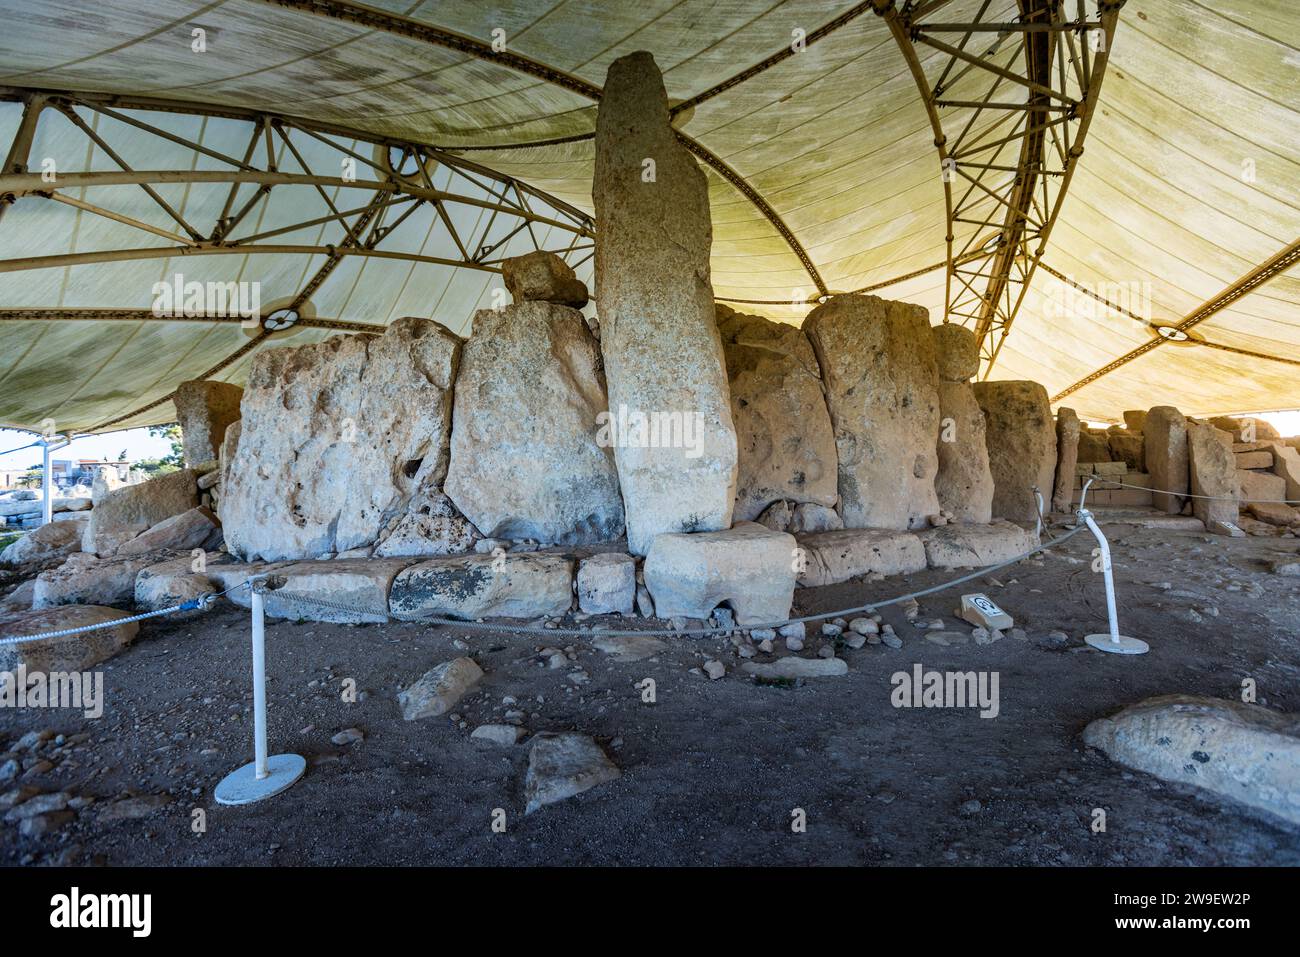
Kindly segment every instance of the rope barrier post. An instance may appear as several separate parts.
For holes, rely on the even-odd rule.
[[[1031,487],[1036,500],[1036,535],[1040,540],[1044,523],[1044,500],[1038,486]]]
[[[254,803],[279,793],[294,784],[305,772],[306,762],[302,756],[290,753],[268,757],[266,713],[265,664],[265,624],[264,595],[267,585],[266,576],[258,576],[249,580],[250,593],[254,698],[254,731],[255,761],[229,773],[217,786],[214,797],[219,804],[240,805]]]
[[[1076,513],[1079,519],[1087,525],[1099,544],[1106,595],[1109,627],[1109,634],[1090,634],[1085,637],[1085,642],[1095,649],[1115,654],[1134,655],[1145,654],[1149,649],[1148,644],[1142,640],[1119,634],[1111,558],[1108,542],[1090,512],[1082,504]]]

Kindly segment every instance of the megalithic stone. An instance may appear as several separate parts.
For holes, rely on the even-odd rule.
[[[194,467],[218,459],[227,428],[240,417],[240,407],[243,391],[240,386],[213,380],[190,380],[182,383],[178,386],[173,400],[182,434],[184,463],[188,467]]]
[[[1072,511],[1073,490],[1075,486],[1080,430],[1080,421],[1074,409],[1063,407],[1058,410],[1056,422],[1057,446],[1057,460],[1054,489],[1051,504],[1052,511],[1059,513],[1068,513]]]
[[[932,326],[939,376],[938,389],[940,416],[937,447],[938,461],[935,489],[940,507],[951,513],[956,522],[986,524],[991,520],[994,485],[986,446],[984,417],[968,380],[978,372],[979,355],[977,339],[971,330],[953,323]]]
[[[1177,514],[1182,511],[1189,481],[1189,466],[1186,418],[1179,410],[1171,406],[1158,406],[1150,409],[1144,420],[1144,437],[1145,459],[1150,478],[1153,506],[1171,514]]]
[[[624,502],[630,551],[645,555],[656,534],[727,529],[731,525],[737,475],[737,442],[710,278],[711,220],[706,177],[671,127],[663,78],[651,54],[643,51],[620,58],[610,65],[598,113],[593,193],[598,231],[595,259],[596,298],[609,399],[609,416],[600,423],[599,440],[612,442]]]
[[[1034,522],[1038,513],[1033,488],[1037,487],[1043,495],[1053,486],[1057,457],[1055,424],[1046,389],[1036,382],[1008,380],[976,382],[972,388],[986,418],[986,438],[995,486],[993,516],[1020,522]]]
[[[864,295],[838,295],[814,309],[803,323],[821,366],[838,453],[838,484],[841,514],[846,528],[906,529],[928,527],[928,518],[940,511],[934,485],[939,463],[936,445],[940,424],[937,363],[926,308]]]

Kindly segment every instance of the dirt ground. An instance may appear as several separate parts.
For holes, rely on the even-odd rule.
[[[743,675],[727,640],[676,638],[653,660],[619,664],[581,638],[564,639],[591,680],[582,687],[538,658],[538,637],[402,624],[350,626],[275,621],[267,634],[272,751],[294,751],[308,758],[308,774],[290,790],[260,805],[233,809],[215,804],[212,789],[226,773],[252,758],[248,613],[224,604],[196,622],[148,621],[132,648],[105,665],[105,716],[93,722],[72,711],[0,710],[0,753],[32,729],[61,733],[36,752],[51,767],[20,782],[95,800],[55,833],[31,838],[0,822],[0,861],[6,864],[281,865],[782,864],[854,865],[1300,865],[1300,830],[1223,799],[1124,769],[1080,742],[1086,722],[1152,695],[1178,692],[1238,697],[1243,678],[1255,679],[1261,704],[1291,713],[1300,708],[1300,580],[1269,573],[1268,561],[1300,552],[1297,539],[1224,537],[1111,525],[1123,629],[1152,643],[1151,654],[1135,658],[1100,654],[1081,644],[1084,634],[1106,630],[1103,584],[1088,564],[1093,542],[1085,532],[1043,557],[1001,571],[979,585],[1015,616],[1028,638],[946,647],[928,641],[895,607],[884,613],[905,642],[899,651],[878,644],[842,652],[850,673],[788,686],[758,685]],[[469,739],[474,726],[503,719],[505,695],[517,698],[528,730],[583,731],[599,740],[622,771],[621,778],[525,817],[523,791],[529,744],[502,749]],[[918,662],[927,669],[999,672],[1000,714],[984,720],[974,710],[893,708],[890,676]],[[465,728],[445,717],[405,722],[394,699],[427,668],[457,655],[456,639],[466,642],[487,676],[455,709]],[[855,605],[946,580],[954,573],[930,572],[872,583],[855,582],[797,593],[797,609],[806,614]],[[949,630],[971,631],[950,616],[963,588],[921,600],[922,619],[944,618]],[[716,656],[729,672],[717,682],[691,671]],[[364,731],[364,741],[336,747],[330,737],[349,727]],[[656,682],[656,704],[644,704],[637,683],[649,676]],[[121,808],[165,802],[142,817],[122,817]],[[1091,831],[1094,808],[1106,809],[1107,830]],[[361,700],[347,704],[341,691],[354,678]],[[806,812],[806,832],[791,831],[795,808]],[[497,808],[505,811],[505,833],[490,828]],[[108,812],[116,798],[153,796]],[[1048,636],[1058,628],[1070,637],[1063,645]],[[602,617],[582,625],[626,624]]]

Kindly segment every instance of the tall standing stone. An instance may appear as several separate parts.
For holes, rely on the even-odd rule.
[[[1182,496],[1187,492],[1189,476],[1187,432],[1187,422],[1182,413],[1173,406],[1157,406],[1149,410],[1143,423],[1145,459],[1152,490],[1152,505],[1170,514],[1180,514],[1184,504]]]
[[[1208,530],[1219,531],[1218,525],[1236,523],[1238,516],[1236,498],[1238,491],[1235,458],[1231,448],[1231,436],[1209,424],[1198,422],[1187,422],[1187,447],[1193,508],[1193,514],[1205,524]]]
[[[803,504],[834,506],[837,498],[836,447],[817,359],[805,334],[799,328],[761,317],[740,314],[723,305],[717,307],[730,390],[732,415],[738,438],[738,477],[734,520],[754,521],[772,502],[788,500]]]
[[[218,459],[226,432],[229,426],[240,418],[240,405],[244,389],[236,385],[212,380],[192,380],[181,383],[177,389],[173,400],[182,434],[184,464],[188,467],[195,467]]]
[[[1021,522],[1034,522],[1038,513],[1033,488],[1044,492],[1053,487],[1057,455],[1055,426],[1046,389],[1040,384],[1030,381],[981,381],[974,385],[975,395],[986,417],[988,450],[995,487],[993,516]]]
[[[1063,407],[1058,410],[1056,419],[1057,459],[1054,488],[1051,505],[1052,512],[1067,513],[1071,511],[1078,459],[1078,448],[1080,432],[1080,422],[1076,412],[1068,407]]]
[[[928,518],[940,510],[934,483],[938,468],[936,444],[940,421],[935,343],[924,307],[862,295],[835,296],[812,311],[803,323],[821,366],[838,453],[838,486],[841,514],[847,528],[904,529],[926,527]]]
[[[936,348],[940,418],[937,447],[938,461],[935,489],[939,505],[958,522],[986,524],[991,520],[994,487],[986,444],[984,418],[969,381],[978,371],[978,344],[973,332],[960,325],[945,323],[931,328]]]
[[[611,63],[598,112],[593,196],[599,231],[595,259],[596,297],[612,421],[618,426],[612,436],[626,514],[629,548],[644,555],[657,533],[726,529],[731,525],[736,485],[737,446],[720,337],[716,326],[710,274],[711,221],[706,177],[672,130],[662,77],[652,55],[641,50]]]
[[[594,422],[608,407],[598,345],[578,310],[544,301],[525,301],[499,309],[481,310],[474,315],[472,336],[464,345],[456,382],[449,466],[444,491],[487,538],[532,539],[549,544],[577,544],[618,539],[624,531],[623,508],[612,451],[598,444]]]

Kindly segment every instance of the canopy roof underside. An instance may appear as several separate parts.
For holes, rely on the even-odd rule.
[[[360,137],[427,144],[534,188],[555,201],[533,205],[547,221],[590,210],[596,101],[609,63],[634,49],[655,53],[681,131],[711,156],[714,294],[740,308],[798,324],[816,295],[881,286],[878,295],[921,303],[940,322],[945,299],[945,193],[925,102],[888,25],[867,4],[835,0],[640,0],[518,0],[512,3],[375,1],[368,5],[287,0],[0,0],[0,82],[14,98],[0,105],[0,150],[21,127],[23,90],[122,95],[114,114],[44,110],[28,155],[31,172],[50,159],[58,171],[217,169],[219,161],[178,141],[243,157],[256,124],[236,111],[261,111],[350,132],[314,138],[296,131],[268,146],[279,169],[339,172],[339,155],[375,153]],[[1148,322],[1176,324],[1300,238],[1300,160],[1296,152],[1295,76],[1300,62],[1300,5],[1288,0],[1219,4],[1182,0],[1129,0],[1121,12],[1097,109],[1061,212],[991,377],[1037,380],[1054,396],[1154,337]],[[248,237],[301,223],[258,254],[132,258],[0,272],[0,424],[36,429],[51,418],[59,431],[155,424],[175,418],[167,396],[181,380],[202,375],[241,382],[253,353],[283,339],[229,322],[139,317],[156,299],[155,283],[172,280],[258,281],[262,306],[294,301],[330,257],[304,249],[340,243],[338,223],[311,221],[365,206],[371,194],[337,185],[279,187],[237,227]],[[1124,409],[1174,403],[1190,415],[1300,407],[1300,277],[1283,272],[1195,325],[1202,343],[1154,348],[1061,399],[1087,419],[1116,419]],[[384,243],[391,256],[345,255],[318,280],[303,314],[379,327],[403,315],[428,316],[465,335],[475,309],[491,305],[499,275],[448,263],[459,234],[474,235],[507,256],[537,245],[563,251],[590,282],[590,257],[561,225],[493,236],[485,206],[445,207],[455,224],[426,204],[404,218]],[[242,185],[232,205],[230,184],[187,181],[156,187],[157,198],[130,184],[70,188],[65,195],[124,215],[134,225],[33,195],[17,199],[0,222],[0,260],[169,245],[179,221],[213,223],[251,198],[256,184]],[[428,188],[492,197],[490,180],[475,186],[435,163]],[[228,116],[135,109],[131,98],[232,109]],[[506,44],[496,60],[430,35]],[[973,16],[985,0],[951,0],[942,17],[957,23]],[[291,330],[286,345],[337,334],[329,323]],[[133,118],[172,133],[176,142],[136,127]],[[993,0],[1009,21],[1018,4]],[[813,41],[788,56],[800,35]]]

